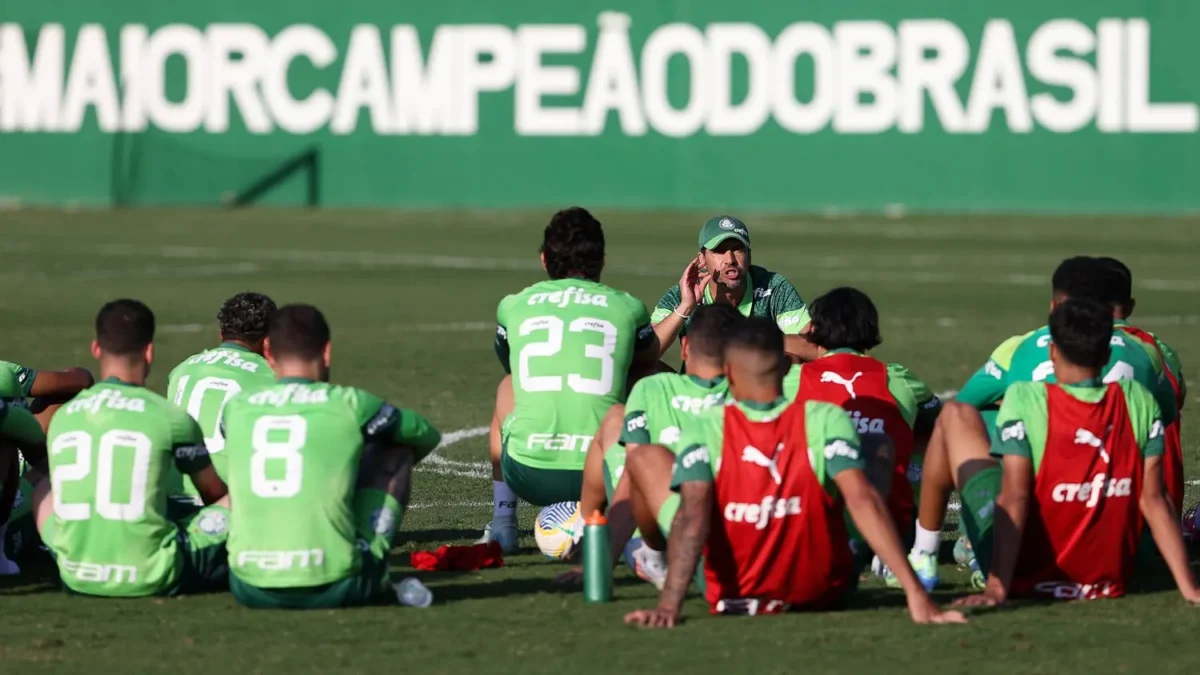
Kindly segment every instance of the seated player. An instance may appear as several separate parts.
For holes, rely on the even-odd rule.
[[[731,305],[711,304],[698,307],[692,317],[688,332],[681,340],[681,356],[689,365],[688,374],[660,373],[641,379],[634,386],[625,405],[617,404],[610,409],[589,447],[580,508],[580,513],[591,513],[611,502],[608,514],[614,565],[636,527],[630,501],[633,482],[624,474],[626,454],[654,442],[675,452],[683,430],[708,408],[724,404],[728,389],[723,370],[723,347],[725,333],[743,318]],[[643,578],[660,586],[665,578],[664,542],[651,531],[652,543],[635,551],[635,571]],[[669,491],[669,468],[649,500],[655,502],[655,513]],[[559,582],[579,581],[582,577],[579,569],[560,575]]]
[[[625,400],[629,387],[641,374],[655,371],[658,364],[658,344],[644,305],[634,297],[599,282],[605,259],[605,242],[601,224],[585,209],[574,207],[556,213],[545,229],[540,258],[549,278],[501,300],[497,310],[496,352],[508,374],[499,384],[488,447],[493,468],[494,517],[480,542],[497,540],[506,552],[517,548],[516,498],[540,506],[579,498],[587,449],[607,410]]]
[[[1163,475],[1167,490],[1177,513],[1183,509],[1184,487],[1184,474],[1181,435],[1181,418],[1187,390],[1181,362],[1175,350],[1152,333],[1130,324],[1128,320],[1133,313],[1136,303],[1132,295],[1132,274],[1128,267],[1115,258],[1099,258],[1118,273],[1115,279],[1116,286],[1112,294],[1115,324],[1121,331],[1133,337],[1145,349],[1158,370],[1162,373],[1175,397],[1175,418],[1166,426],[1164,436]]]
[[[33,487],[22,475],[26,467],[20,451],[10,443],[0,442],[0,509],[0,576],[19,574],[19,566],[13,561],[25,551],[32,550],[36,542],[36,528],[30,507]],[[12,407],[27,408],[33,412],[43,431],[48,428],[51,417],[61,404],[95,382],[88,369],[78,367],[55,371],[39,371],[10,362],[0,360],[0,400]]]
[[[55,557],[63,584],[72,592],[94,596],[127,597],[189,593],[222,588],[226,580],[225,540],[228,521],[226,487],[213,469],[196,422],[144,386],[154,357],[155,317],[149,308],[136,300],[121,299],[104,304],[96,319],[96,336],[90,351],[99,360],[101,381],[62,406],[51,422],[48,436],[49,476],[29,476],[35,487],[33,500],[40,536]],[[171,463],[192,479],[207,506],[188,521],[172,522],[166,514]]]
[[[998,605],[1011,597],[1083,599],[1121,596],[1132,581],[1143,518],[1184,595],[1191,602],[1200,601],[1188,564],[1177,519],[1165,495],[1162,478],[1163,426],[1156,401],[1140,383],[1122,380],[1105,384],[1100,376],[1110,359],[1111,311],[1107,305],[1089,300],[1071,300],[1057,304],[1049,319],[1052,340],[1050,348],[1058,383],[1020,382],[1009,387],[998,415],[999,437],[991,444],[981,418],[973,408],[957,402],[943,411],[928,449],[920,510],[921,525],[938,532],[950,490],[957,488],[961,496],[964,526],[986,581],[984,594],[967,600],[968,604]],[[929,555],[919,541],[912,556]]]
[[[793,392],[796,400],[821,400],[840,406],[848,412],[864,444],[886,442],[893,452],[893,473],[886,492],[889,509],[903,538],[910,538],[913,527],[915,504],[914,492],[919,486],[924,449],[941,407],[941,401],[903,365],[883,362],[865,354],[882,343],[877,309],[868,296],[855,288],[839,287],[814,300],[809,309],[811,317],[810,329],[804,337],[816,347],[818,358],[809,363],[793,367],[785,379],[785,392]],[[885,573],[891,585],[896,583],[895,577]]]
[[[220,430],[221,414],[227,402],[240,392],[254,390],[274,384],[276,377],[262,355],[268,320],[277,307],[267,295],[244,291],[225,301],[217,314],[221,342],[219,346],[188,357],[170,372],[168,384],[168,398],[175,406],[183,409],[198,422],[204,433],[204,441],[217,474],[228,482],[223,451],[225,442]],[[172,499],[183,514],[193,510],[198,501],[196,488],[187,478],[180,477],[181,484]]]
[[[274,386],[240,394],[227,404],[223,418],[231,496],[235,510],[229,542],[230,590],[241,604],[255,608],[333,608],[375,603],[390,593],[388,555],[409,499],[413,466],[437,446],[442,435],[415,411],[398,409],[364,390],[328,383],[331,352],[330,328],[319,310],[306,304],[281,307],[270,319],[264,355],[279,378]]]
[[[981,411],[990,434],[994,438],[996,412],[1007,388],[1014,382],[1035,381],[1055,382],[1055,373],[1047,350],[1050,340],[1048,326],[1010,338],[994,350],[990,358],[968,381],[957,394],[956,399]],[[1054,272],[1052,279],[1051,309],[1069,299],[1089,299],[1108,304],[1113,303],[1112,289],[1119,284],[1120,271],[1104,260],[1085,256],[1077,256],[1063,261]],[[1128,340],[1115,325],[1111,356],[1102,373],[1103,381],[1108,382],[1122,379],[1138,381],[1155,395],[1169,423],[1174,415],[1174,394],[1168,382],[1156,368],[1144,349]]]
[[[841,408],[822,401],[787,402],[781,383],[788,366],[782,333],[768,319],[751,318],[740,323],[726,339],[724,368],[733,401],[705,413],[685,436],[685,448],[676,460],[672,485],[680,494],[680,505],[672,521],[659,526],[669,531],[667,579],[657,609],[627,614],[625,622],[650,627],[673,627],[678,621],[687,586],[703,554],[703,589],[712,613],[759,614],[787,611],[843,608],[857,581],[845,520],[847,510],[868,543],[895,572],[907,595],[910,614],[916,622],[964,622],[958,612],[940,612],[905,561],[902,546],[883,500],[866,476],[866,461],[850,418]],[[633,452],[627,474],[633,472]]]
[[[37,418],[24,407],[7,402],[4,398],[0,398],[0,466],[9,466],[17,463],[19,454],[30,459],[32,463],[40,466],[43,474],[46,470],[45,433]],[[22,489],[17,495],[15,502],[10,504],[15,523],[33,520],[26,515],[30,509],[27,503],[31,491]],[[19,574],[19,567],[3,554],[6,542],[0,538],[0,574],[11,575]],[[25,543],[23,535],[14,530],[15,537],[11,544],[14,558]],[[4,528],[0,527],[0,535]]]

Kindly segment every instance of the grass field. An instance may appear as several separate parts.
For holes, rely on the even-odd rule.
[[[925,628],[910,624],[901,594],[869,585],[851,612],[752,619],[710,618],[697,598],[685,605],[686,624],[673,632],[642,632],[621,625],[624,612],[656,602],[654,590],[619,570],[616,603],[592,607],[551,584],[560,567],[536,554],[530,534],[526,552],[485,573],[419,575],[436,593],[430,610],[391,607],[304,613],[255,612],[239,608],[228,594],[167,600],[105,601],[66,597],[44,573],[0,585],[0,672],[24,675],[43,672],[300,673],[380,672],[457,673],[621,672],[902,673],[1182,672],[1196,667],[1186,656],[1200,610],[1188,608],[1172,589],[1088,604],[1023,605],[975,616],[968,627]],[[425,413],[453,440],[419,469],[414,498],[394,560],[394,573],[407,576],[408,551],[476,538],[491,514],[485,436],[496,383],[502,372],[490,347],[498,299],[540,278],[536,252],[548,213],[166,210],[98,213],[0,212],[2,358],[35,367],[92,366],[87,352],[95,310],[106,300],[125,295],[145,300],[158,315],[157,364],[150,386],[162,392],[168,371],[183,357],[217,343],[215,313],[222,299],[241,289],[263,290],[283,302],[306,301],[323,308],[334,327],[334,381],[360,386]],[[1002,339],[1045,323],[1049,273],[1061,258],[1080,253],[1119,255],[1133,269],[1139,305],[1135,322],[1167,338],[1189,363],[1199,353],[1200,219],[927,218],[746,216],[756,242],[754,262],[784,273],[807,300],[840,283],[858,286],[873,295],[884,317],[883,357],[905,363],[939,391],[956,389]],[[694,253],[695,232],[706,214],[598,213],[609,237],[607,281],[653,304]],[[1191,400],[1184,416],[1187,462],[1195,472],[1200,448],[1200,405]],[[942,599],[966,592],[964,575],[945,568],[952,581]],[[525,504],[520,515],[527,525],[537,511]]]

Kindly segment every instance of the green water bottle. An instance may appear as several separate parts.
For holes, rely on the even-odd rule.
[[[609,602],[612,600],[612,564],[610,547],[609,526],[606,517],[598,509],[586,519],[583,540],[583,578],[585,603]]]

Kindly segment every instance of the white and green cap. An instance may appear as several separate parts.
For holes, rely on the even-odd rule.
[[[699,245],[701,249],[710,249],[714,248],[727,239],[736,239],[742,242],[748,251],[751,247],[749,231],[744,222],[733,216],[719,215],[708,219],[702,227],[699,234]]]

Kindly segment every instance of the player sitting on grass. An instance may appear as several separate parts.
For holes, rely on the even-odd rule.
[[[35,483],[34,508],[41,537],[55,557],[63,584],[72,591],[93,596],[128,597],[198,592],[223,587],[226,580],[225,542],[228,520],[226,486],[213,469],[196,421],[144,386],[154,357],[155,317],[149,308],[134,299],[108,302],[97,315],[91,352],[99,360],[101,382],[82,391],[55,414],[48,433],[49,476],[36,481],[32,470],[29,479]],[[173,522],[166,516],[171,464],[190,476],[207,506],[187,522]]]
[[[516,498],[538,505],[577,500],[581,492],[586,451],[607,410],[626,399],[628,387],[642,373],[652,372],[658,364],[658,343],[643,303],[632,296],[599,282],[605,259],[605,241],[601,224],[585,209],[574,207],[556,213],[545,229],[540,258],[549,278],[501,300],[497,312],[496,352],[507,373],[498,387],[489,440],[493,477],[494,515],[480,542],[497,540],[506,552],[517,547]]]
[[[227,402],[240,392],[255,390],[274,383],[276,377],[262,355],[268,320],[277,307],[271,298],[259,293],[242,292],[225,301],[217,314],[221,344],[217,347],[188,357],[170,372],[168,386],[168,398],[175,406],[183,409],[198,422],[205,435],[204,440],[215,469],[222,479],[228,481],[224,452],[225,441],[220,430],[221,414]],[[171,496],[182,512],[191,511],[198,500],[196,489],[188,479],[182,477],[179,492]]]
[[[1174,419],[1165,426],[1164,438],[1163,475],[1167,491],[1177,512],[1184,508],[1183,502],[1185,485],[1181,436],[1181,417],[1187,389],[1180,359],[1172,348],[1152,333],[1130,324],[1128,320],[1133,313],[1136,303],[1132,295],[1132,274],[1128,267],[1115,258],[1099,258],[1117,272],[1114,281],[1116,285],[1111,294],[1115,323],[1119,330],[1130,335],[1145,348],[1152,361],[1166,379],[1175,396]]]
[[[0,443],[0,491],[0,576],[18,574],[20,570],[14,560],[24,551],[31,550],[36,542],[36,525],[31,511],[32,485],[22,475],[26,467],[22,459],[22,453],[10,443]],[[12,407],[31,409],[44,432],[59,405],[94,383],[92,373],[84,368],[78,367],[55,371],[39,371],[10,362],[0,360],[0,400]]]
[[[408,502],[413,466],[439,444],[442,434],[417,412],[396,408],[362,389],[328,384],[331,353],[330,329],[320,311],[306,304],[281,307],[270,319],[264,355],[279,378],[274,386],[240,394],[227,404],[223,418],[234,525],[229,538],[230,588],[238,602],[253,608],[335,608],[378,602],[389,590],[388,555]]]
[[[667,579],[657,609],[631,612],[625,622],[650,627],[672,627],[678,622],[684,596],[703,554],[703,590],[712,613],[752,614],[843,608],[857,582],[844,515],[847,510],[866,540],[896,574],[906,592],[911,617],[918,622],[965,622],[958,612],[940,612],[905,561],[901,542],[883,499],[868,480],[857,434],[848,415],[839,407],[820,401],[788,402],[781,383],[788,364],[782,335],[770,319],[743,320],[727,337],[724,369],[733,401],[720,408],[711,408],[685,433],[684,450],[676,459],[672,485],[680,494],[680,506],[669,527]],[[634,471],[632,452],[626,474]]]
[[[38,420],[24,406],[7,402],[4,398],[0,398],[0,467],[17,465],[19,454],[30,459],[41,466],[42,471],[46,471],[45,433]],[[32,517],[24,515],[30,510],[28,504],[30,491],[26,491],[23,486],[22,490],[16,493],[20,503],[8,502],[17,523],[27,520],[31,521]],[[0,574],[9,575],[19,574],[19,567],[6,556],[4,549],[7,543],[3,537],[5,527],[0,527]],[[24,543],[23,536],[19,536],[12,544],[14,558]]]
[[[681,345],[682,358],[689,364],[688,374],[660,373],[641,379],[634,385],[626,404],[612,406],[589,448],[580,507],[580,513],[590,513],[611,503],[608,513],[612,551],[615,563],[635,529],[632,497],[633,483],[625,473],[625,456],[653,442],[676,452],[682,432],[701,414],[710,407],[723,405],[728,391],[723,369],[724,335],[743,318],[731,305],[704,305],[696,309]],[[657,484],[638,494],[638,509],[649,509],[648,530],[642,534],[650,542],[634,551],[635,571],[644,579],[660,587],[665,579],[664,541],[653,524],[654,517],[670,494],[670,468],[674,455],[664,460],[666,467]],[[581,570],[560,574],[559,581],[565,583],[581,580]]]
[[[864,445],[885,443],[891,450],[893,468],[891,480],[885,483],[888,506],[902,538],[911,538],[924,449],[941,407],[941,402],[922,381],[900,364],[882,362],[865,354],[882,343],[877,309],[868,296],[855,288],[839,287],[814,300],[809,307],[811,321],[804,337],[816,347],[818,358],[809,363],[793,367],[785,379],[785,390],[798,400],[821,400],[840,406],[848,412]],[[895,577],[882,570],[891,586],[898,583]]]
[[[981,411],[990,434],[994,439],[996,413],[1008,387],[1015,382],[1040,381],[1055,382],[1055,374],[1048,350],[1050,339],[1048,327],[1010,338],[994,350],[990,358],[964,385],[955,398]],[[1069,299],[1089,299],[1108,304],[1113,304],[1112,289],[1118,285],[1121,272],[1103,260],[1085,256],[1078,256],[1063,261],[1053,273],[1050,309]],[[1159,402],[1168,421],[1174,416],[1174,393],[1166,379],[1154,365],[1144,349],[1124,336],[1118,327],[1114,326],[1111,355],[1101,374],[1104,381],[1135,380],[1146,386]]]
[[[1193,602],[1200,601],[1188,564],[1177,519],[1164,493],[1162,476],[1163,426],[1156,401],[1140,383],[1124,380],[1103,384],[1101,374],[1110,357],[1111,311],[1107,305],[1085,299],[1059,303],[1050,315],[1051,353],[1059,383],[1019,382],[1008,388],[998,416],[999,438],[991,444],[979,413],[961,402],[948,405],[940,418],[926,456],[925,478],[920,507],[921,525],[927,530],[939,534],[949,492],[958,488],[964,525],[987,585],[983,594],[965,600],[970,605],[996,605],[1012,597],[1084,599],[1121,596],[1132,581],[1142,522],[1148,525],[1184,597]],[[927,568],[936,571],[934,556],[938,542],[918,542],[910,558],[927,558]]]

